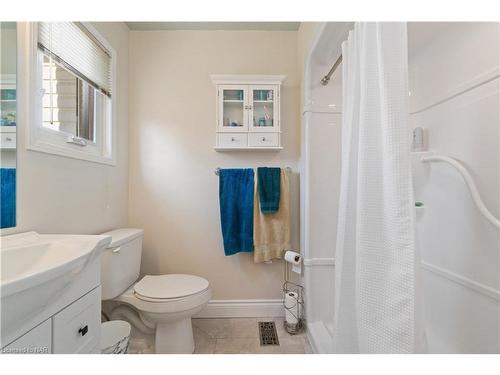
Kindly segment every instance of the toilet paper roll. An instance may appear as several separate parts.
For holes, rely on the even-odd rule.
[[[295,292],[288,292],[285,296],[285,319],[287,323],[292,324],[296,324],[298,323],[299,311],[298,294]]]
[[[294,251],[286,251],[285,253],[284,260],[289,263],[292,264],[292,271],[298,274],[301,274],[301,267],[302,259],[300,254]]]

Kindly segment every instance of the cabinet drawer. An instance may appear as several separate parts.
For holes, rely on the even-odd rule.
[[[2,349],[2,353],[9,354],[47,354],[51,353],[51,319],[48,319],[13,342]]]
[[[14,133],[4,133],[0,134],[0,148],[5,149],[15,149],[16,147],[16,134]]]
[[[218,141],[219,147],[228,148],[233,148],[248,147],[248,135],[240,133],[222,133],[218,135]]]
[[[100,342],[100,326],[101,300],[100,287],[98,287],[70,305],[53,317],[53,337],[52,344],[54,353],[90,353]]]
[[[249,146],[252,147],[278,147],[279,145],[279,133],[249,133]]]

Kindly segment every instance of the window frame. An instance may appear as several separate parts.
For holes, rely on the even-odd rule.
[[[116,52],[105,38],[88,22],[81,22],[87,29],[108,51],[111,55],[111,98],[106,98],[107,102],[105,110],[100,111],[104,121],[101,121],[102,126],[96,126],[95,142],[88,141],[85,147],[74,143],[68,143],[69,134],[61,131],[53,130],[43,126],[42,85],[42,64],[40,64],[40,56],[38,48],[38,23],[32,22],[27,25],[27,48],[28,84],[29,111],[26,128],[26,149],[51,154],[98,163],[116,166],[116,102],[117,98],[116,81]]]

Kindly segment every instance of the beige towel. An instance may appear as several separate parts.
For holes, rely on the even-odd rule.
[[[291,224],[290,207],[290,172],[286,169],[281,169],[280,185],[280,196],[279,211],[275,213],[263,215],[261,211],[259,197],[257,179],[255,180],[254,199],[254,262],[259,263],[278,258],[282,258],[285,251],[290,249],[290,228]]]

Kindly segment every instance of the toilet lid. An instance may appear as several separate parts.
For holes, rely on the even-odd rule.
[[[134,290],[137,295],[153,299],[169,299],[185,297],[205,291],[209,286],[209,282],[205,279],[197,276],[181,274],[170,274],[168,275],[148,275],[144,277],[134,286]]]

